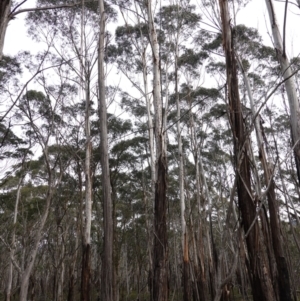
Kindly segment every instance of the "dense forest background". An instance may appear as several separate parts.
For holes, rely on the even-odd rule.
[[[39,0],[30,8],[25,1],[2,0],[0,4],[0,300],[41,301],[51,300],[154,301],[206,301],[213,300],[300,301],[300,162],[299,53],[290,48],[286,26],[291,14],[300,12],[300,1],[286,1],[279,7],[285,11],[279,27],[276,17],[277,6],[270,0],[265,0],[267,42],[257,29],[236,22],[238,13],[247,11],[249,1],[241,0],[106,0]],[[4,51],[6,28],[18,20],[19,16],[26,16],[26,28],[31,39],[32,51],[23,51],[16,38],[17,56]]]

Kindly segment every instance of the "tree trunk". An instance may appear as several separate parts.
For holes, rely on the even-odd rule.
[[[273,179],[272,170],[272,166],[268,161],[266,151],[264,147],[262,130],[261,127],[260,116],[258,115],[254,122],[255,127],[260,160],[263,167],[266,187],[270,186],[269,187],[267,195],[268,204],[270,216],[270,226],[272,238],[273,249],[277,266],[277,280],[279,291],[280,301],[292,301],[290,278],[288,267],[284,252],[283,243],[280,226],[278,202],[276,198],[275,189],[275,183]],[[252,115],[255,116],[255,112],[254,103],[250,86],[247,75],[243,69],[242,64],[240,64],[242,71],[248,94],[250,102],[251,107]]]
[[[82,246],[82,264],[81,283],[81,301],[89,301],[90,299],[90,244],[88,244],[84,242]]]
[[[183,291],[183,301],[190,301],[190,272],[189,253],[188,238],[186,222],[185,216],[186,214],[184,188],[184,181],[183,158],[183,153],[182,142],[180,121],[181,119],[181,114],[179,98],[178,83],[178,34],[176,41],[175,60],[175,92],[176,96],[177,116],[177,131],[178,151],[179,173],[179,188],[181,211],[181,225],[182,235],[181,239],[183,256],[182,255],[183,265],[182,279]]]
[[[156,174],[154,208],[154,234],[153,255],[152,290],[152,301],[168,301],[168,256],[167,233],[167,223],[166,219],[167,207],[167,199],[166,195],[167,185],[167,169],[165,139],[165,130],[163,125],[162,112],[161,82],[160,80],[159,49],[157,35],[154,23],[152,7],[152,1],[148,1],[147,9],[149,30],[150,41],[152,49],[153,65],[153,97],[155,112],[155,129],[156,151]]]
[[[68,294],[67,301],[73,301],[75,300],[74,291],[75,285],[74,274],[72,270],[72,267],[70,267],[69,277],[68,290]]]
[[[87,82],[85,89],[86,106],[85,113],[85,127],[86,141],[85,174],[85,221],[83,242],[82,249],[82,262],[81,295],[81,301],[90,301],[90,257],[91,231],[92,209],[92,194],[91,165],[92,147],[90,131],[90,104],[89,85]],[[86,71],[89,73],[89,70]],[[86,80],[89,82],[89,79]]]
[[[113,301],[113,232],[112,209],[112,204],[111,189],[108,150],[107,131],[107,114],[106,107],[105,84],[104,59],[105,41],[105,27],[106,17],[104,9],[104,0],[99,0],[100,18],[100,28],[98,62],[98,76],[99,96],[98,105],[99,109],[100,129],[101,151],[102,182],[103,204],[104,235],[104,245],[102,265],[102,301]]]
[[[198,233],[196,239],[198,242],[198,252],[195,252],[195,265],[197,286],[196,289],[196,297],[201,301],[205,301],[209,299],[208,283],[206,275],[206,262],[204,246],[204,242],[203,238],[205,218],[202,218],[202,212],[201,198],[200,191],[201,193],[200,176],[200,171],[199,156],[201,155],[198,148],[194,118],[192,111],[192,104],[189,93],[188,99],[190,115],[191,138],[191,142],[194,160],[195,164],[196,180],[196,195],[198,211]],[[198,261],[198,256],[199,258],[199,264]],[[207,239],[210,241],[210,238]]]
[[[247,144],[246,135],[244,128],[243,119],[239,95],[237,71],[237,67],[233,45],[228,6],[228,0],[219,0],[222,24],[223,44],[226,60],[226,65],[229,105],[230,109],[230,120],[233,134],[234,146],[234,152],[235,166],[237,178],[237,188],[239,209],[242,217],[242,224],[246,233],[248,231],[256,215],[256,207],[252,199],[250,181],[250,166],[247,151],[246,142]],[[247,247],[249,255],[250,267],[248,272],[251,280],[253,299],[255,301],[265,301],[276,300],[274,289],[270,277],[270,272],[266,261],[264,249],[260,235],[260,231],[258,222],[256,222],[246,238]]]
[[[2,0],[0,4],[0,61],[2,58],[3,54],[4,42],[7,28],[9,20],[9,15],[11,8],[11,0]]]
[[[147,115],[149,131],[149,142],[150,158],[151,178],[151,194],[153,200],[155,196],[155,160],[154,139],[154,135],[153,122],[151,114],[151,105],[149,97],[148,80],[147,72],[146,55],[146,49],[144,49],[143,52],[142,60],[143,64],[143,78],[145,94],[146,105],[147,111]]]
[[[284,48],[282,38],[279,29],[272,0],[266,0],[266,3],[270,20],[276,53],[281,67],[281,71],[282,75],[285,80],[285,87],[288,99],[290,110],[290,118],[292,137],[291,136],[294,150],[295,160],[297,171],[298,180],[300,185],[300,112],[299,101],[297,95],[294,79],[292,75],[292,71],[291,67],[290,62],[287,56]]]
[[[8,279],[6,291],[6,301],[10,301],[11,299],[11,295],[13,276],[13,262],[15,251],[15,245],[16,241],[15,232],[15,228],[17,221],[18,211],[21,194],[21,191],[23,180],[25,176],[26,175],[22,175],[20,178],[18,185],[16,198],[14,212],[13,223],[13,227],[12,240],[11,245],[12,247],[10,251],[10,260],[8,274]],[[23,159],[22,166],[23,167],[25,161],[26,155],[25,155]]]

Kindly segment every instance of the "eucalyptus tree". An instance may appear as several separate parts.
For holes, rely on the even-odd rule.
[[[117,47],[114,51],[118,70],[119,68],[133,86],[143,97],[146,105],[146,112],[148,125],[149,139],[150,162],[152,182],[151,187],[151,199],[154,199],[155,191],[155,160],[154,137],[153,114],[151,95],[151,88],[149,84],[150,57],[148,31],[148,27],[144,20],[139,14],[142,9],[138,7],[136,3],[134,4],[136,19],[136,24],[132,25],[125,19],[125,25],[117,27],[115,34]],[[143,80],[140,84],[139,80],[140,76]],[[140,98],[136,98],[136,102],[140,102]]]
[[[146,162],[149,158],[148,147],[147,148],[148,140],[146,136],[147,131],[144,124],[139,129],[134,131],[135,135],[130,135],[133,130],[133,124],[128,120],[123,120],[110,115],[108,123],[108,130],[109,142],[113,145],[110,150],[111,185],[112,185],[114,236],[114,268],[117,279],[114,283],[114,290],[119,290],[121,300],[125,299],[130,293],[139,296],[147,294],[147,278],[143,272],[148,270],[149,262],[144,259],[148,257],[148,228],[147,224],[148,216],[147,207],[148,199],[148,193],[147,188],[151,182],[150,171]],[[121,136],[128,134],[126,140]]]
[[[172,5],[162,7],[157,15],[160,25],[162,31],[164,31],[164,35],[170,46],[171,52],[174,56],[174,80],[177,114],[177,131],[178,151],[179,173],[179,189],[181,209],[182,244],[183,276],[183,296],[184,300],[190,300],[190,271],[188,237],[186,222],[186,212],[184,184],[184,170],[182,140],[181,131],[182,133],[180,118],[181,120],[181,112],[179,98],[179,74],[178,70],[179,50],[188,39],[192,39],[192,32],[196,29],[200,18],[194,11],[195,7],[189,5],[185,6],[182,2],[179,1]]]
[[[107,18],[103,0],[99,0],[99,6],[100,28],[98,48],[98,86],[99,90],[98,105],[100,124],[101,156],[102,178],[103,208],[104,247],[102,265],[102,285],[101,294],[103,300],[111,301],[114,300],[113,291],[113,231],[112,208],[111,186],[110,181],[109,159],[107,133],[107,114],[105,90],[106,89],[105,84],[104,56],[105,52],[105,29]]]
[[[220,202],[223,186],[227,187],[227,183],[221,183],[222,173],[226,173],[226,167],[223,172],[223,166],[228,164],[229,152],[227,153],[225,141],[227,120],[221,117],[224,113],[224,107],[220,103],[220,91],[214,88],[195,87],[195,89],[190,85],[183,84],[180,93],[180,98],[184,101],[186,110],[182,112],[189,118],[185,121],[188,131],[188,137],[190,141],[190,150],[194,160],[194,187],[189,189],[195,200],[193,207],[197,215],[192,215],[196,222],[193,228],[196,244],[193,246],[195,255],[193,267],[194,266],[196,278],[194,293],[201,300],[206,300],[213,297],[216,285],[215,280],[216,269],[218,264],[212,259],[216,253],[223,252],[224,247],[221,245],[216,248],[216,240],[220,240],[218,232],[213,229],[219,226],[214,217],[217,213],[220,224],[224,220]],[[191,58],[190,62],[186,56],[186,63],[195,61]],[[219,190],[214,188],[219,186]],[[190,166],[187,170],[191,170]]]
[[[291,133],[292,143],[292,147],[294,151],[298,180],[300,184],[300,137],[300,112],[299,101],[295,85],[294,73],[289,59],[287,55],[286,46],[285,35],[284,31],[284,40],[282,38],[280,32],[273,2],[272,0],[266,0],[266,4],[269,16],[271,28],[272,28],[272,34],[274,41],[274,46],[276,53],[277,58],[280,64],[282,77],[283,77],[287,95],[289,104],[290,112]],[[285,31],[285,23],[284,25],[284,29]]]
[[[9,22],[15,18],[18,14],[30,12],[54,10],[64,8],[73,8],[79,6],[82,2],[80,1],[72,3],[62,3],[59,1],[51,1],[50,5],[38,6],[30,8],[22,8],[23,4],[29,0],[26,0],[15,2],[11,0],[5,0],[1,1],[0,8],[0,60],[2,60],[5,37],[7,29]],[[44,1],[47,3],[48,1]],[[91,2],[93,1],[88,1]]]
[[[243,25],[237,25],[232,28],[235,51],[243,77],[239,86],[239,90],[242,91],[241,98],[244,105],[243,110],[243,115],[246,122],[246,133],[250,140],[254,137],[250,134],[254,126],[263,134],[263,144],[269,151],[268,157],[269,163],[271,157],[276,157],[274,150],[273,139],[269,134],[269,130],[264,123],[266,116],[267,109],[263,109],[266,105],[272,94],[275,92],[277,96],[280,95],[280,90],[276,91],[280,84],[278,84],[278,68],[276,63],[275,52],[273,49],[262,44],[262,40],[256,29],[247,27]],[[279,201],[280,197],[275,195],[275,187],[269,184],[278,176],[273,168],[267,163],[268,172],[271,176],[272,180],[265,182],[261,182],[259,166],[252,154],[251,145],[248,145],[249,157],[252,163],[251,167],[254,188],[257,194],[262,201],[258,210],[261,219],[261,230],[264,237],[268,257],[267,257],[271,275],[276,287],[280,286],[278,276],[275,259],[275,255],[276,241],[272,242],[272,235],[277,241],[280,240],[281,234],[275,234],[280,227],[279,213],[280,213]],[[205,47],[208,51],[213,49],[214,52],[221,53],[221,35],[217,34],[212,42],[208,42]],[[249,118],[251,115],[251,110],[247,108],[247,102],[249,98],[246,95],[250,88],[253,94],[252,96],[255,101],[254,107],[253,119]],[[223,68],[219,62],[214,62],[208,67],[210,72],[222,74]],[[273,189],[273,200],[267,209],[263,200],[266,196],[270,200],[269,195]],[[270,212],[270,224],[277,220],[277,226],[270,226],[268,218],[261,214],[269,209],[272,214]],[[278,133],[281,137],[278,144],[285,149],[284,153],[289,151],[281,141],[286,141],[286,133],[282,135]],[[277,123],[275,117],[270,123],[271,129]],[[276,107],[276,114],[274,106],[273,115],[276,116],[281,109]],[[286,292],[290,291],[289,286],[285,284]],[[262,160],[262,154],[259,150],[259,159]],[[266,186],[266,191],[262,192],[262,186]],[[248,73],[248,83],[245,77],[245,73]],[[250,101],[249,104],[252,110],[253,107]]]
[[[158,30],[154,18],[155,13],[152,1],[146,3],[137,3],[137,6],[140,10],[140,15],[144,16],[146,23],[145,25],[141,24],[140,18],[138,21],[138,26],[132,30],[141,36],[143,41],[145,34],[143,27],[147,29],[146,33],[150,44],[150,56],[152,61],[153,71],[153,96],[154,118],[155,153],[156,157],[155,168],[155,177],[152,175],[153,181],[155,178],[154,193],[154,219],[152,261],[152,272],[150,278],[151,300],[168,300],[168,267],[167,224],[166,218],[167,202],[166,194],[167,184],[166,139],[166,130],[162,112],[163,108],[161,85],[160,57],[159,52]],[[145,59],[147,54],[146,49],[147,44],[142,41],[141,47],[137,49],[140,53],[142,63],[141,65],[144,76],[144,89],[140,89],[145,97],[146,95],[148,118],[148,122],[150,126],[149,132],[151,137],[151,112],[147,90],[148,83],[146,77],[148,72]],[[151,158],[152,162],[154,152],[152,152]],[[125,25],[124,30],[127,30]]]
[[[161,79],[159,45],[157,31],[154,19],[154,11],[152,1],[148,1],[146,9],[148,23],[150,44],[151,44],[153,68],[153,100],[155,115],[155,131],[156,153],[156,169],[155,188],[154,211],[154,219],[153,268],[151,278],[151,297],[153,301],[159,301],[168,300],[168,252],[167,229],[167,222],[166,217],[168,204],[166,195],[167,189],[167,167],[166,144],[166,129],[164,125],[162,111],[163,113],[163,106],[161,90]]]
[[[230,26],[230,17],[229,12],[228,3],[226,0],[220,2],[220,12],[222,23],[222,30],[224,53],[225,51],[228,92],[230,111],[230,117],[233,135],[235,168],[237,179],[237,188],[239,207],[242,217],[244,230],[246,234],[246,240],[249,257],[249,277],[251,280],[252,291],[254,300],[275,300],[277,295],[271,279],[270,268],[267,261],[262,239],[260,236],[260,230],[259,225],[256,221],[256,209],[252,199],[250,176],[250,163],[247,148],[248,141],[245,132],[238,86],[237,65],[235,55],[235,50],[232,41],[232,30]]]
[[[48,150],[50,139],[57,124],[61,121],[56,114],[56,106],[52,106],[50,99],[40,92],[32,91],[28,91],[26,95],[22,98],[18,107],[23,116],[19,115],[22,120],[23,120],[25,129],[27,129],[27,135],[31,136],[34,144],[38,144],[43,154],[40,162],[44,164],[40,177],[46,182],[39,185],[46,185],[42,195],[38,196],[39,202],[38,202],[42,209],[41,216],[37,218],[38,223],[32,230],[32,234],[28,237],[31,241],[31,247],[26,250],[26,254],[29,260],[25,260],[21,265],[16,262],[15,266],[20,274],[20,300],[27,300],[27,296],[30,276],[32,272],[40,243],[43,236],[43,230],[48,217],[50,208],[56,185],[60,182],[61,178],[62,166],[57,165],[58,161],[51,157]],[[41,124],[37,124],[36,119],[40,119]],[[55,168],[58,173],[54,172]]]
[[[273,176],[272,163],[270,157],[265,147],[264,142],[267,143],[266,138],[263,138],[263,124],[262,126],[260,115],[256,116],[256,112],[254,100],[249,78],[241,60],[237,56],[237,60],[241,69],[246,87],[251,109],[253,120],[254,118],[254,124],[260,160],[263,168],[265,181],[265,185],[267,188],[267,193],[268,205],[270,216],[270,227],[272,239],[272,246],[268,246],[268,252],[274,253],[277,266],[277,271],[272,277],[276,278],[278,282],[280,300],[291,300],[291,290],[290,279],[287,262],[283,246],[283,240],[280,227],[279,212],[279,203],[276,197],[275,186],[275,182]],[[259,195],[262,195],[261,191],[257,191]],[[261,185],[257,183],[256,186],[260,187]]]
[[[92,152],[92,145],[90,123],[92,104],[92,100],[97,94],[96,81],[93,79],[95,75],[94,69],[97,59],[97,38],[99,30],[92,30],[98,22],[97,9],[98,3],[86,3],[86,1],[81,1],[81,6],[66,10],[62,10],[56,11],[50,10],[34,12],[29,16],[30,20],[39,18],[40,22],[48,26],[42,28],[37,32],[31,32],[39,39],[44,39],[46,43],[50,43],[50,47],[57,60],[60,60],[69,66],[68,74],[66,74],[66,82],[76,82],[79,88],[79,96],[85,100],[85,105],[84,124],[86,141],[85,148],[85,163],[84,172],[85,176],[83,182],[81,174],[79,175],[80,185],[84,183],[84,193],[82,196],[85,207],[84,215],[80,220],[85,222],[81,229],[82,239],[82,262],[81,285],[81,300],[90,300],[90,293],[91,273],[90,268],[91,260],[90,256],[91,252],[91,235],[92,213],[92,172],[91,168]],[[39,3],[46,7],[51,1],[40,1]],[[62,6],[64,3],[59,2]]]
[[[0,186],[2,196],[1,209],[3,214],[1,214],[1,222],[3,226],[6,221],[5,215],[9,216],[9,212],[13,212],[12,216],[13,221],[7,220],[8,224],[8,229],[10,229],[7,241],[5,241],[3,235],[4,230],[0,236],[1,240],[9,247],[9,261],[7,273],[4,269],[2,272],[3,275],[7,274],[7,280],[5,291],[5,296],[6,300],[10,301],[12,293],[14,271],[13,264],[15,260],[15,254],[17,247],[18,241],[16,237],[16,231],[20,200],[24,179],[26,175],[26,162],[28,161],[27,157],[32,154],[26,146],[26,144],[23,140],[16,136],[10,128],[6,128],[2,123],[0,129],[1,144],[0,161],[2,163],[10,158],[20,161],[14,165],[15,173],[14,175],[12,171],[8,171],[2,180]],[[5,252],[6,256],[7,252]]]

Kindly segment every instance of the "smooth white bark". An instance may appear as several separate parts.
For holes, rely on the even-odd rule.
[[[108,148],[107,125],[107,112],[106,105],[105,82],[104,56],[105,46],[105,35],[106,15],[104,9],[104,0],[99,0],[100,16],[100,30],[98,56],[98,75],[99,97],[98,104],[99,110],[100,128],[101,150],[102,183],[103,205],[104,231],[104,248],[102,266],[102,299],[106,301],[113,301],[113,231],[112,208],[111,186],[110,181],[109,159]]]
[[[300,112],[299,101],[297,95],[293,74],[289,60],[286,53],[284,53],[283,44],[283,40],[281,36],[274,8],[273,0],[266,0],[266,3],[272,30],[272,34],[274,42],[274,46],[277,54],[277,57],[280,63],[282,76],[285,80],[285,86],[289,104],[290,112],[290,118],[292,133],[292,138],[296,157],[297,167],[300,162]]]
[[[13,278],[13,263],[15,251],[15,228],[17,221],[18,211],[21,194],[21,190],[24,177],[25,176],[21,176],[18,183],[16,199],[15,204],[13,220],[13,229],[11,245],[10,256],[9,270],[8,275],[8,279],[6,293],[6,301],[10,301],[11,297],[12,284]]]
[[[90,107],[90,102],[87,98],[86,101],[86,114],[85,118],[86,118],[85,122],[86,140],[86,147],[85,170],[85,231],[84,236],[85,240],[85,244],[88,245],[91,243],[91,232],[92,210],[92,196],[91,165],[92,145],[90,131],[90,112],[89,105]],[[89,99],[89,93],[87,90],[87,96]]]

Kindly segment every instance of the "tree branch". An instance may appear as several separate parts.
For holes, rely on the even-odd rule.
[[[286,28],[287,14],[288,0],[286,0],[285,7],[284,17],[283,32],[283,51],[282,55],[285,59],[286,55],[286,46],[285,48],[286,40]]]
[[[15,9],[9,14],[9,18],[12,19],[17,15],[23,13],[27,12],[40,11],[56,9],[65,8],[72,8],[81,5],[81,2],[77,2],[72,4],[68,4],[53,6],[48,6],[31,8],[21,9],[17,11],[15,11]],[[86,3],[94,2],[96,1],[86,1]]]

